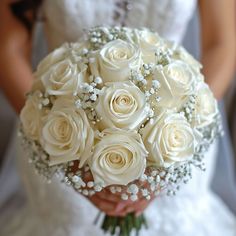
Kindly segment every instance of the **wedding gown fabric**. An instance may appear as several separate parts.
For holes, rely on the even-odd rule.
[[[148,27],[158,31],[160,35],[176,42],[181,42],[190,19],[196,7],[196,0],[145,0],[129,1],[132,7],[127,13],[117,5],[120,1],[110,0],[45,0],[42,9],[49,48],[53,49],[66,41],[75,41],[83,35],[84,29],[97,25],[116,25],[123,20],[126,13],[125,25],[131,27]],[[77,193],[70,187],[64,185],[55,177],[51,184],[47,184],[41,177],[36,175],[28,163],[24,154],[20,148],[19,141],[15,140],[18,144],[19,150],[19,166],[21,170],[21,174],[27,193],[29,201],[28,207],[20,212],[16,212],[10,222],[6,222],[0,231],[5,236],[83,236],[87,235],[94,236],[101,236],[105,234],[93,223],[99,211],[82,196]],[[220,236],[224,235],[231,236],[236,236],[236,222],[234,217],[221,201],[210,191],[210,184],[214,169],[217,150],[217,141],[206,155],[207,172],[195,170],[191,181],[187,185],[183,185],[180,191],[173,197],[162,196],[155,199],[145,211],[149,226],[149,230],[142,230],[141,236]],[[114,12],[119,12],[120,18],[114,19]]]

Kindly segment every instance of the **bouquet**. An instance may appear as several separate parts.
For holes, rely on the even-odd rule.
[[[42,60],[34,74],[35,78],[32,89],[27,95],[26,103],[21,113],[21,133],[24,147],[28,153],[30,161],[37,172],[50,180],[56,173],[62,180],[62,184],[67,184],[76,191],[88,197],[106,189],[111,194],[119,193],[122,201],[144,199],[148,201],[161,194],[174,195],[183,183],[187,183],[195,167],[204,170],[204,155],[213,141],[221,132],[221,125],[217,103],[211,91],[204,81],[204,77],[201,73],[201,64],[197,61],[183,48],[160,37],[157,33],[147,29],[133,29],[122,27],[97,27],[88,30],[84,39],[74,43],[66,43],[49,54],[46,58]],[[106,215],[102,225],[104,231],[123,236],[129,235],[133,229],[138,232],[146,223],[144,215],[137,216],[132,212],[126,216],[120,217]],[[88,172],[93,176],[88,182],[85,177]]]

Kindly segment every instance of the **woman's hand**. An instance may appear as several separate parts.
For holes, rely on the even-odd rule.
[[[106,188],[90,197],[88,197],[91,202],[98,208],[102,211],[111,216],[124,216],[128,214],[128,213],[135,212],[136,216],[140,214],[144,211],[151,201],[139,196],[139,199],[135,201],[127,200],[125,201],[121,199],[121,193],[114,193],[116,194],[111,193],[109,189]]]
[[[87,198],[99,209],[104,212],[108,215],[113,216],[124,216],[128,214],[128,213],[135,212],[137,216],[138,215],[142,213],[153,199],[155,197],[153,196],[152,195],[150,200],[148,200],[142,196],[139,195],[137,201],[126,200],[122,200],[121,196],[122,192],[112,193],[111,192],[108,186],[100,192],[95,193],[93,196],[88,196]],[[84,178],[83,178],[85,182],[89,182],[93,179],[91,174],[90,172],[86,172]],[[142,186],[143,187],[148,184],[140,181],[137,181],[136,184],[141,187]]]

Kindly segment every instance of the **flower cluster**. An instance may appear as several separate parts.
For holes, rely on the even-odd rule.
[[[217,104],[200,71],[202,66],[183,48],[175,45],[161,38],[158,34],[147,29],[112,28],[98,27],[90,30],[85,41],[74,43],[66,43],[48,55],[39,65],[35,74],[35,81],[20,116],[24,143],[30,154],[30,158],[38,172],[49,178],[55,173],[60,173],[65,183],[72,186],[77,191],[87,196],[92,195],[106,187],[113,193],[120,192],[123,200],[130,199],[134,202],[140,196],[150,199],[152,195],[158,195],[165,191],[169,194],[174,194],[181,182],[187,182],[191,175],[192,167],[199,167],[203,169],[203,155],[220,132],[219,126],[220,122]],[[86,182],[84,176],[86,172],[91,172],[93,180]]]

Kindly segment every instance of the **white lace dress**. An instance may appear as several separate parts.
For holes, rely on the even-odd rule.
[[[181,42],[189,20],[196,6],[196,0],[135,0],[131,1],[111,0],[45,0],[42,9],[47,39],[51,50],[66,41],[74,41],[82,35],[84,28],[103,24],[112,25],[123,24],[133,27],[140,27],[145,26],[158,31],[160,35],[177,42]],[[101,236],[105,234],[93,222],[98,212],[95,207],[71,188],[63,185],[55,178],[50,185],[46,183],[34,173],[22,152],[19,156],[19,164],[29,200],[29,206],[20,212],[16,213],[12,219],[0,231],[2,236]],[[193,173],[193,178],[188,185],[184,185],[175,197],[160,197],[153,201],[145,212],[150,229],[142,231],[141,236],[236,236],[236,222],[234,217],[225,206],[211,191],[209,186],[214,168],[217,146],[216,142],[207,154],[207,171],[203,173],[197,170]]]

